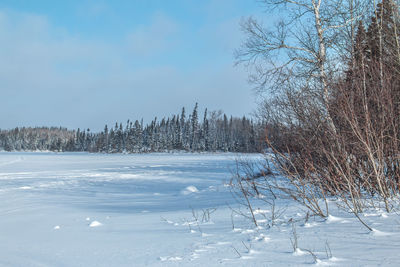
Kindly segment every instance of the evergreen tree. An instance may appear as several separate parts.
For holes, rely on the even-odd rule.
[[[190,149],[193,150],[197,150],[198,134],[199,127],[198,126],[198,103],[196,103],[191,116],[191,136]]]
[[[101,151],[103,151],[107,153],[109,152],[109,136],[108,127],[109,126],[105,125],[104,130],[104,139],[103,148],[102,146]]]
[[[207,108],[206,108],[204,113],[203,124],[202,136],[204,140],[202,150],[207,151],[211,150],[210,149],[209,139],[210,139],[209,127],[209,123],[207,117]]]
[[[145,125],[137,120],[133,124],[129,119],[124,128],[121,123],[115,123],[115,127],[108,128],[106,124],[104,130],[98,133],[93,133],[88,129],[84,130],[70,131],[64,128],[17,128],[9,130],[0,130],[0,148],[7,151],[22,150],[80,151],[113,153],[124,152],[134,153],[139,152],[182,150],[193,151],[233,151],[250,152],[255,151],[258,144],[255,140],[264,133],[253,130],[254,136],[249,135],[249,129],[258,129],[265,126],[251,122],[244,117],[243,119],[231,118],[229,122],[226,116],[221,117],[222,112],[209,112],[206,108],[202,122],[198,121],[198,105],[196,104],[191,115],[187,120],[184,107],[181,114],[166,118],[158,122],[156,117],[150,124]]]

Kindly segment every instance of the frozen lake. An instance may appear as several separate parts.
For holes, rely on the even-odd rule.
[[[236,154],[157,154],[129,155],[73,153],[2,153],[0,158],[0,266],[214,266],[299,266],[320,265],[353,266],[400,265],[397,254],[400,243],[400,219],[397,213],[388,214],[378,207],[361,215],[363,219],[377,231],[369,232],[350,214],[331,205],[333,216],[326,219],[316,217],[307,220],[305,208],[288,200],[276,200],[274,226],[271,226],[273,211],[269,205],[254,206],[259,227],[255,227],[249,220],[231,210],[239,211],[238,206],[227,185],[235,168]],[[293,226],[298,237],[299,249],[293,253]],[[261,155],[243,155],[252,160],[259,160]],[[249,215],[244,208],[243,213]]]
[[[180,234],[189,231],[187,227],[172,232],[164,218],[173,217],[182,219],[191,217],[191,209],[197,210],[222,207],[235,202],[226,184],[231,176],[229,169],[235,166],[235,154],[139,154],[129,155],[73,153],[0,153],[0,238],[0,264],[7,266],[95,266],[165,264],[161,260],[164,254],[182,254],[192,237]],[[89,227],[93,221],[102,223],[100,227]],[[258,155],[247,155],[254,158]]]
[[[16,197],[20,197],[25,201],[51,203],[63,206],[84,209],[90,211],[117,213],[130,213],[168,211],[224,205],[231,202],[231,194],[224,184],[230,180],[230,169],[234,168],[235,154],[140,154],[128,155],[106,154],[68,153],[0,153],[0,180],[2,184],[0,190],[3,194],[11,193]]]

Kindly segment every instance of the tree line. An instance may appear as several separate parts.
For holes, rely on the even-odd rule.
[[[65,128],[45,127],[28,128],[22,127],[9,130],[0,130],[0,149],[8,151],[22,151],[26,150],[33,151],[39,150],[52,151],[79,151],[113,153],[142,153],[151,152],[184,151],[199,152],[203,151],[246,152],[260,152],[264,146],[264,126],[262,122],[256,122],[245,117],[240,118],[234,117],[229,117],[221,111],[204,112],[203,116],[199,118],[197,102],[192,112],[188,116],[184,107],[180,114],[160,120],[156,118],[147,124],[137,120],[133,121],[128,120],[125,124],[117,123],[112,127],[105,126],[102,132],[92,132],[88,129],[69,130]]]

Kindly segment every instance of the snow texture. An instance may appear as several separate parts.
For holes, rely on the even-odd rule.
[[[306,266],[313,265],[336,266],[400,266],[398,251],[400,244],[400,217],[395,213],[386,213],[378,208],[364,213],[363,220],[374,229],[371,233],[351,214],[335,208],[332,199],[331,214],[327,219],[312,217],[307,220],[304,208],[287,199],[277,199],[275,210],[283,211],[271,224],[272,210],[265,202],[253,200],[255,207],[254,211],[259,227],[255,227],[250,220],[237,214],[242,213],[249,215],[249,211],[238,205],[227,185],[231,176],[230,170],[234,169],[236,154],[194,154],[176,153],[133,155],[73,153],[0,153],[0,266]],[[294,251],[290,241],[293,237],[293,225],[296,229],[298,248]],[[250,160],[262,159],[260,155],[246,155]],[[231,208],[239,212],[232,212]]]

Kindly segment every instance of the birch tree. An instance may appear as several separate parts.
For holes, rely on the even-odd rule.
[[[365,8],[369,5],[369,1],[357,0],[264,0],[265,7],[275,14],[279,13],[285,19],[280,19],[272,30],[267,28],[258,20],[252,17],[242,21],[241,26],[247,37],[241,48],[236,53],[237,63],[244,63],[251,70],[250,81],[255,83],[260,92],[277,92],[286,94],[286,99],[308,99],[304,104],[309,104],[321,111],[321,115],[327,123],[330,130],[335,133],[336,129],[331,115],[329,101],[331,93],[329,87],[330,80],[345,67],[344,60],[350,59],[352,54],[352,42],[354,34],[354,24],[361,18]],[[288,103],[292,105],[296,103]]]

